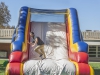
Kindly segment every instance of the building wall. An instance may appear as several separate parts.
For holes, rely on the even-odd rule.
[[[100,31],[98,31],[86,30],[87,31],[83,31],[82,34],[84,40],[88,45],[90,47],[88,47],[89,61],[100,61]]]
[[[89,59],[93,61],[93,60],[96,61],[100,61],[100,31],[96,30],[95,31],[89,30],[85,30],[87,31],[82,31],[82,35],[85,42],[89,45],[88,49]],[[0,30],[0,41],[1,39],[0,48],[0,58],[8,58],[10,53],[10,43],[7,43],[6,39],[7,39],[7,41],[9,37],[11,41],[11,39],[14,31],[14,29],[7,29],[9,30],[5,29],[1,29],[3,30]],[[6,41],[4,43],[3,39],[4,40]],[[5,39],[3,38],[7,38]]]
[[[15,29],[0,29],[0,58],[8,58],[10,54],[10,45],[12,37],[13,34]]]
[[[82,34],[84,39],[95,39],[93,40],[97,39],[100,39],[100,31],[98,31],[86,30],[87,31],[83,31]]]
[[[0,58],[8,58],[10,53],[10,43],[0,43]]]

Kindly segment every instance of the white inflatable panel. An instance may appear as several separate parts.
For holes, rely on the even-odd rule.
[[[41,59],[38,54],[33,50],[35,49],[30,46],[29,55],[29,59],[30,57],[29,61],[28,61],[24,63],[24,67],[23,70],[25,75],[75,75],[75,67],[73,63],[68,60],[67,44],[66,41],[67,43],[66,38],[66,28],[65,24],[59,23],[42,23],[34,22],[31,26],[31,31],[33,31],[34,32],[36,36],[38,36],[44,41],[45,45],[44,50],[46,55],[46,59],[42,60]],[[31,40],[32,42],[32,39]]]

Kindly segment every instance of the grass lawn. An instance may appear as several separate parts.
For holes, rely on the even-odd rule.
[[[90,62],[89,64],[92,66],[95,72],[95,75],[100,75],[100,62],[96,63],[97,62]],[[0,60],[0,75],[4,75],[5,70],[6,66],[6,64],[9,62],[6,60]]]
[[[88,63],[93,67],[95,74],[96,75],[100,75],[100,62],[96,63],[94,62],[90,62],[92,63]]]
[[[4,75],[5,70],[6,66],[6,65],[8,62],[8,60],[0,60],[0,75]]]

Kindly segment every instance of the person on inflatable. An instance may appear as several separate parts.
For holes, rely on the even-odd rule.
[[[40,38],[40,37],[37,37],[35,38],[35,35],[34,32],[30,32],[30,37],[32,37],[33,38],[33,41],[32,42],[28,42],[28,44],[32,45],[32,47],[35,47],[34,50],[35,50],[35,52],[37,52],[40,55],[41,58],[43,54],[44,57],[42,59],[45,59],[47,57],[45,56],[45,52],[44,52],[44,42]],[[37,46],[36,45],[37,45]],[[35,46],[36,46],[36,47]]]

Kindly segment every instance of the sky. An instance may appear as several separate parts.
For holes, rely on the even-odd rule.
[[[15,27],[18,23],[19,11],[22,6],[27,6],[32,8],[45,9],[62,9],[75,8],[77,10],[78,14],[79,23],[81,31],[90,30],[100,30],[100,25],[99,27],[100,23],[100,0],[0,0],[0,2],[3,1],[1,2],[5,2],[5,3],[8,7],[9,11],[10,9],[11,18],[11,22],[10,20],[9,25],[12,25],[10,26],[15,25]]]

